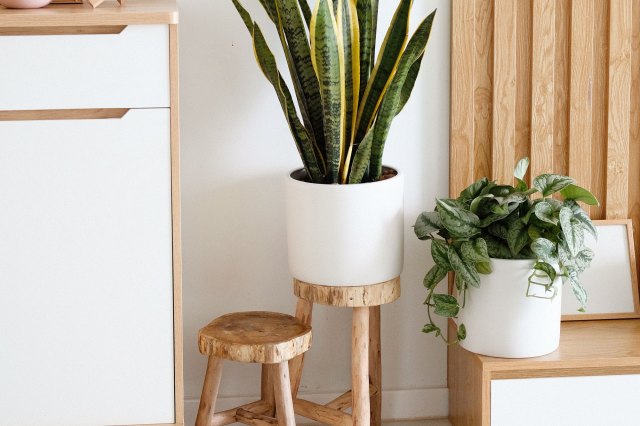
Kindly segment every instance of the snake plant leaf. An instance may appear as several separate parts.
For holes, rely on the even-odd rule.
[[[290,92],[277,67],[275,58],[270,50],[262,33],[258,25],[254,23],[253,30],[253,38],[254,50],[259,66],[276,91],[277,95],[302,159],[305,167],[309,173],[313,182],[322,182],[324,175],[321,165],[318,159],[319,153],[308,133],[298,118]]]
[[[312,63],[309,42],[297,0],[275,0],[277,15],[277,24],[279,33],[300,107],[300,111],[307,128],[312,134],[320,150],[324,152],[324,130],[322,105],[319,84]]]
[[[253,30],[254,22],[247,10],[244,8],[238,0],[232,0],[233,3],[240,16],[248,30],[250,34],[253,34]]]
[[[391,22],[382,45],[359,107],[357,125],[356,140],[361,140],[373,123],[384,94],[387,89],[396,70],[408,36],[409,17],[413,0],[401,0]]]
[[[342,45],[344,61],[345,116],[345,144],[344,161],[348,166],[351,162],[351,157],[355,141],[354,131],[359,99],[358,93],[359,89],[360,69],[359,32],[356,4],[356,0],[337,0],[338,9],[337,18],[338,28],[343,41]],[[347,180],[349,171],[349,167],[343,167],[341,181],[344,184]]]
[[[362,99],[369,79],[374,58],[376,33],[375,25],[377,14],[377,6],[378,0],[357,0],[357,13],[359,28],[360,44],[360,84],[358,98]]]
[[[565,200],[571,200],[580,201],[590,205],[598,206],[599,202],[597,198],[588,190],[579,186],[571,184],[559,191],[561,195]]]
[[[320,84],[323,111],[327,169],[327,183],[338,183],[343,162],[345,117],[344,62],[342,43],[333,11],[333,6],[329,0],[318,0],[313,13],[310,25],[311,51],[313,65]]]
[[[307,28],[309,27],[312,13],[308,3],[307,0],[298,0],[300,8],[302,12]]]
[[[361,183],[365,174],[368,169],[374,132],[372,127],[367,134],[356,150],[356,153],[354,157],[349,175],[349,184],[354,184]]]
[[[404,85],[402,87],[401,91],[400,104],[398,107],[396,115],[400,113],[404,108],[410,97],[419,73],[421,66],[424,53],[422,54],[410,68]]]
[[[405,50],[402,54],[399,63],[388,88],[383,96],[375,126],[373,142],[370,165],[370,178],[374,181],[378,179],[382,171],[382,156],[386,140],[392,121],[399,111],[401,105],[402,93],[402,89],[406,82],[412,67],[416,62],[422,59],[431,31],[436,12],[434,11],[424,19],[410,39]]]
[[[265,10],[271,21],[277,25],[278,21],[278,15],[277,13],[275,0],[259,0],[261,4]]]

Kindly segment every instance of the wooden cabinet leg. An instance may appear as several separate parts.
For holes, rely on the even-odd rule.
[[[298,391],[300,386],[304,359],[304,354],[303,354],[289,361],[289,369],[291,377],[291,387],[293,398],[297,398]],[[306,325],[311,325],[313,305],[313,303],[304,299],[298,299],[295,316],[300,322]]]
[[[209,426],[213,425],[213,420],[215,412],[215,407],[220,383],[222,368],[222,364],[223,360],[210,355],[209,358],[201,396],[196,422],[196,426]]]
[[[382,386],[382,371],[381,348],[381,307],[378,305],[370,308],[369,329],[369,371],[370,383],[376,390],[375,394],[371,396],[371,426],[381,426],[382,422],[381,418]]]
[[[272,365],[274,384],[276,407],[276,415],[278,423],[278,426],[295,426],[295,417],[291,393],[290,381],[288,363],[287,361]]]
[[[352,332],[352,387],[353,409],[352,413],[354,426],[370,426],[370,403],[369,380],[369,307],[353,307]]]

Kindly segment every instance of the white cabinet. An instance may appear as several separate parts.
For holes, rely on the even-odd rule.
[[[605,425],[628,426],[635,426],[639,424],[637,404],[640,386],[640,374],[628,375],[536,378],[496,380],[491,381],[491,426],[539,426],[543,425],[554,426],[601,426]]]
[[[0,426],[183,425],[181,289],[177,108],[177,35],[175,3],[170,0],[130,0],[125,8],[109,7],[95,10],[87,6],[64,5],[35,11],[23,11],[25,28],[17,28],[11,11],[0,8],[0,149]]]

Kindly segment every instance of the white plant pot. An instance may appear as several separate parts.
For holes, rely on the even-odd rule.
[[[491,259],[493,273],[486,275],[480,274],[480,288],[470,287],[467,293],[465,307],[460,310],[457,322],[466,325],[467,338],[460,343],[462,347],[472,352],[489,356],[509,358],[523,358],[539,356],[553,352],[559,346],[561,314],[561,280],[558,276],[553,284],[557,293],[553,299],[546,299],[527,296],[528,279],[531,274],[534,260],[515,260]],[[544,297],[544,287],[532,286],[529,293]]]
[[[348,185],[335,185],[315,184],[299,180],[302,171],[294,171],[286,179],[286,207],[289,268],[293,277],[308,283],[331,286],[355,286],[381,283],[400,276],[403,265],[404,218],[403,205],[403,176],[399,173],[394,177],[377,182]]]

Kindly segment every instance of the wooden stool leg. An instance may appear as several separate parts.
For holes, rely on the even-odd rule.
[[[213,425],[213,420],[215,412],[215,406],[220,383],[222,368],[222,359],[210,355],[208,362],[203,388],[200,400],[199,410],[197,415],[196,426],[209,426]]]
[[[304,354],[303,354],[289,361],[289,369],[291,377],[291,389],[293,398],[297,398],[298,391],[300,386],[304,359]],[[312,302],[302,299],[298,299],[295,316],[300,322],[306,325],[311,325],[313,305]]]
[[[369,373],[371,385],[377,390],[371,398],[371,426],[381,426],[382,422],[381,417],[382,387],[382,372],[381,349],[381,307],[378,305],[370,308],[369,329]]]
[[[352,387],[353,409],[352,413],[354,426],[370,426],[370,412],[369,371],[369,307],[353,307],[352,332]]]
[[[267,402],[273,407],[271,411],[266,414],[272,417],[275,415],[275,399],[274,388],[273,369],[267,364],[262,364],[261,387],[261,400]]]
[[[274,364],[272,368],[273,373],[276,407],[276,413],[278,424],[280,426],[295,426],[295,417],[291,392],[288,363],[287,361],[276,364]]]

